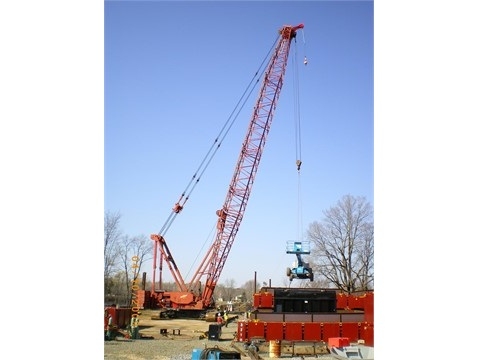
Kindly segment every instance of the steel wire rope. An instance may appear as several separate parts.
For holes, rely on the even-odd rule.
[[[238,101],[209,149],[184,190],[181,195],[177,204],[180,204],[182,199],[185,198],[183,205],[188,200],[191,194],[214,157],[226,136],[228,134],[250,96],[260,80],[259,73],[264,74],[267,64],[267,60],[274,49],[280,35],[279,34],[263,59],[255,73]],[[179,212],[173,210],[168,217],[158,234],[164,236],[166,234]]]
[[[302,158],[301,142],[302,144],[301,135],[301,122],[299,92],[299,66],[297,49],[295,45],[294,48],[292,59],[293,89],[293,122],[295,137],[295,155],[296,161],[295,163],[298,175],[297,184],[297,214],[296,212],[297,220],[297,232],[296,236],[298,241],[302,240],[303,225],[302,204],[301,172],[300,172],[302,163],[301,156]],[[294,45],[297,43],[295,37]],[[291,281],[288,285],[291,286]],[[303,64],[306,65],[307,61]]]
[[[301,181],[301,167],[302,163],[301,156],[301,124],[299,92],[299,69],[297,58],[299,57],[295,47],[293,57],[293,99],[294,115],[295,144],[296,166],[298,176],[297,183],[297,240],[302,241],[303,224],[302,215],[302,204]]]
[[[306,43],[304,31],[304,28],[302,28],[301,30],[300,28],[302,35],[303,41],[303,45],[304,59],[303,61],[304,65],[307,65],[308,63],[308,61],[306,53]]]
[[[199,260],[200,254],[202,254],[204,249],[205,249],[208,239],[212,239],[211,242],[212,245],[214,238],[212,237],[215,232],[216,226],[216,222],[211,228],[201,247],[198,251],[196,256],[193,262],[188,270],[186,274],[186,278],[189,278],[189,276],[197,262]],[[195,285],[193,284],[188,284],[191,285]]]
[[[205,165],[201,173],[196,182],[192,187],[189,193],[190,194],[196,186],[204,172],[221,145],[223,141],[233,125],[244,106],[259,82],[260,79],[259,74],[263,75],[265,72],[268,64],[267,61],[271,56],[279,37],[279,34],[264,57],[254,75],[225,123],[207,153],[197,170],[197,172]],[[205,249],[208,242],[211,247],[215,240],[213,235],[216,227],[216,221],[206,237],[194,261],[186,274],[186,278],[188,278],[199,258],[200,253]],[[187,187],[191,186],[196,174],[194,174]],[[219,143],[218,140],[221,134],[223,134]],[[176,217],[177,213],[171,213]],[[214,145],[218,142],[216,149]],[[171,226],[171,222],[170,224],[166,230]],[[207,162],[208,155],[210,156]]]
[[[295,144],[296,166],[298,176],[297,181],[297,241],[302,241],[303,237],[303,220],[302,197],[301,177],[302,155],[301,123],[300,102],[299,68],[297,59],[299,58],[295,48],[293,59],[293,96],[294,116],[295,138]]]

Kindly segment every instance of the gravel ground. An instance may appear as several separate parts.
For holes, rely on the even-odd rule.
[[[222,327],[222,333],[219,341],[199,338],[208,330],[210,323],[204,321],[179,319],[175,320],[150,320],[151,313],[145,311],[140,317],[140,335],[150,338],[134,339],[127,340],[121,337],[117,337],[117,340],[107,341],[104,342],[104,360],[111,360],[191,360],[193,349],[201,349],[215,347],[215,346],[227,351],[237,350],[230,345],[233,344],[234,334],[237,328],[236,323],[232,322],[228,327]],[[167,330],[167,334],[161,336],[159,331],[163,328]],[[180,334],[173,335],[173,329],[180,329]],[[249,357],[244,357],[244,359],[249,359]]]
[[[243,349],[243,344],[227,340],[214,341],[205,339],[201,340],[197,339],[192,339],[187,336],[179,336],[173,337],[169,336],[163,339],[120,340],[112,341],[105,341],[104,352],[104,359],[109,360],[123,359],[124,360],[191,360],[193,349],[197,348],[200,349],[216,347],[228,351]],[[294,356],[290,353],[283,353],[280,357],[292,360],[321,359],[325,360],[336,359],[328,354],[319,354],[316,356]],[[262,359],[269,359],[270,357],[268,346],[260,347],[258,354]],[[242,360],[251,359],[245,352],[241,357]],[[236,345],[236,348],[232,345]]]
[[[151,311],[144,311],[140,316],[140,334],[143,339],[126,339],[119,337],[114,340],[104,342],[104,360],[191,360],[193,350],[217,347],[226,351],[233,351],[244,350],[244,344],[233,340],[237,327],[236,318],[226,327],[222,327],[221,335],[219,340],[209,340],[203,336],[211,323],[200,320],[177,319],[169,320],[152,320],[150,316],[155,313]],[[293,356],[290,348],[282,347],[281,358],[287,358],[291,360],[321,359],[325,360],[336,359],[327,353],[320,352],[315,356],[310,352],[306,352],[304,356]],[[270,359],[269,343],[263,343],[259,348],[258,356],[262,359]],[[245,360],[252,359],[245,351],[240,359]],[[179,329],[180,333],[173,334],[173,329]],[[160,329],[167,330],[167,334],[161,334]],[[296,354],[301,353],[296,350]]]
[[[111,341],[105,342],[104,355],[104,359],[111,360],[117,359],[140,360],[191,360],[193,349],[198,348],[212,347],[216,346],[224,350],[237,350],[232,347],[230,341],[181,340],[132,340],[130,341]],[[333,360],[338,359],[326,354],[322,354],[315,356],[298,356],[292,357],[291,354],[282,354],[281,357],[291,360],[321,359],[326,360]],[[260,352],[259,356],[264,359],[270,359],[269,352]],[[244,360],[252,358],[243,353],[240,359]]]
[[[105,342],[104,353],[104,359],[111,360],[117,359],[140,360],[191,360],[193,349],[198,348],[217,346],[225,350],[234,350],[229,346],[230,342],[195,340],[188,339],[186,340],[177,339],[173,340],[169,339],[165,340],[145,340],[120,341],[109,341]]]

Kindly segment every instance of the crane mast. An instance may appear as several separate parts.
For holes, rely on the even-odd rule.
[[[170,292],[168,296],[163,292],[159,295],[162,303],[168,302],[170,307],[182,309],[203,310],[213,306],[213,294],[243,218],[264,148],[283,83],[291,42],[296,35],[296,30],[304,28],[303,23],[296,26],[285,25],[279,31],[279,36],[274,51],[266,68],[262,85],[239,155],[223,206],[216,213],[218,217],[216,237],[187,286],[184,281],[163,236],[156,234],[151,235],[151,239],[155,241],[154,256],[153,292],[154,293],[157,252],[160,251],[160,273],[165,260],[176,282],[178,291]],[[178,202],[173,209],[173,218],[181,211],[182,207]],[[206,278],[202,291],[201,281]]]
[[[296,35],[296,30],[303,28],[303,23],[296,26],[284,26],[280,31],[280,36],[265,73],[263,82],[239,156],[223,207],[217,211],[218,218],[216,239],[210,249],[193,278],[191,284],[194,285],[202,276],[206,276],[204,291],[201,297],[205,305],[209,305],[214,291],[242,221],[264,148],[283,83],[284,76],[287,64],[291,41]]]

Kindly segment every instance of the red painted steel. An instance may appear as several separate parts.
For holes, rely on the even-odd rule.
[[[366,345],[374,347],[374,325],[371,323],[365,323],[363,324],[362,325],[361,332],[361,336],[363,340],[364,340]]]
[[[249,321],[247,324],[247,331],[248,339],[255,338],[255,337],[260,338],[265,338],[265,323],[263,322]]]
[[[277,340],[283,340],[284,338],[284,325],[286,324],[279,322],[268,322],[270,323],[265,323],[265,337],[266,341]]]
[[[358,323],[358,339],[360,339],[364,340],[363,337],[363,333],[364,323],[360,323],[362,322]]]
[[[303,340],[303,330],[302,323],[296,322],[291,322],[287,324],[285,328],[285,340],[292,341],[299,340]]]
[[[253,307],[256,308],[261,308],[263,307],[261,302],[263,294],[259,293],[259,294],[257,293],[253,295]]]
[[[321,338],[321,324],[316,322],[316,323],[312,322],[310,323],[304,323],[303,326],[303,340],[308,341],[319,341]]]
[[[339,293],[336,298],[337,299],[336,308],[337,310],[341,310],[348,309],[348,296],[347,294]]]
[[[341,323],[340,327],[341,331],[340,333],[342,337],[346,337],[350,339],[350,341],[355,342],[360,338],[359,335],[361,323]]]
[[[253,295],[253,306],[256,308],[260,308],[264,309],[269,308],[273,308],[274,299],[273,294],[269,293],[258,293]]]
[[[348,337],[351,341],[364,340],[366,346],[374,346],[374,292],[369,292],[364,294],[352,296],[355,307],[361,305],[365,308],[354,311],[343,311],[336,313],[314,313],[308,314],[271,312],[271,309],[265,309],[263,313],[260,307],[254,314],[257,321],[260,320],[264,324],[266,338],[271,336],[267,334],[274,332],[277,336],[280,332],[279,328],[283,326],[283,340],[290,341],[326,341],[330,338],[339,337]],[[238,332],[245,340],[239,341],[250,341],[250,334],[245,334],[244,330],[238,327]],[[343,305],[348,296],[343,294],[337,294],[337,297],[341,299]],[[262,300],[259,299],[266,296],[263,292],[258,295],[256,304],[260,304]],[[272,299],[274,309],[274,296]]]
[[[365,298],[364,303],[365,321],[372,324],[374,323],[374,294],[372,293],[367,293]]]
[[[130,324],[132,312],[132,308],[117,308],[112,306],[110,307],[105,307],[104,325],[105,331],[108,327],[108,315],[111,315],[112,319],[112,324],[119,328],[124,328]]]
[[[321,325],[322,327],[321,340],[327,342],[329,338],[336,337],[340,337],[340,327],[339,323],[322,323]]]
[[[361,295],[359,296],[349,296],[348,299],[348,308],[352,310],[357,309],[364,309],[365,302],[364,304],[364,302],[366,295]]]
[[[242,320],[241,320],[237,322],[237,338],[239,342],[247,342],[249,341],[248,334],[247,329],[248,331],[248,321]]]
[[[327,344],[328,342],[328,347],[342,347],[349,346],[350,344],[350,339],[349,339],[346,337],[332,337],[328,339]]]

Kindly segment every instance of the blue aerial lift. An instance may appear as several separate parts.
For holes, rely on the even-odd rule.
[[[297,258],[297,262],[296,267],[292,268],[287,267],[286,274],[291,282],[294,278],[300,279],[309,279],[311,282],[314,281],[314,276],[313,271],[309,264],[304,262],[301,256],[305,254],[310,254],[310,242],[291,241],[287,242],[286,252],[289,254],[295,254]]]

